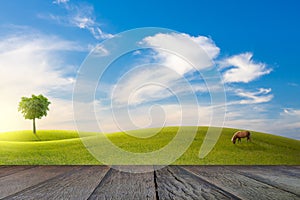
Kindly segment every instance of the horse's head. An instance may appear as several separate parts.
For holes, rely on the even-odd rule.
[[[231,140],[234,145],[236,143],[236,139],[237,139],[236,135],[234,135]]]
[[[234,145],[236,143],[236,139],[234,139],[232,141]]]

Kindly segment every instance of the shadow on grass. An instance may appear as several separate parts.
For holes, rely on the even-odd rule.
[[[41,141],[40,137],[36,134],[38,133],[34,134],[34,136],[38,139],[36,140]]]
[[[236,143],[235,146],[241,150],[266,150],[266,147],[265,147],[259,143],[255,141],[247,142],[246,141],[241,143]]]

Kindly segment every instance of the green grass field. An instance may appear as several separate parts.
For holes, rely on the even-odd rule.
[[[252,132],[252,142],[247,142],[244,138],[240,144],[233,145],[230,140],[236,129],[224,128],[220,137],[217,143],[211,152],[203,159],[198,158],[200,148],[206,133],[207,127],[199,127],[195,139],[187,151],[178,159],[172,164],[193,165],[289,165],[300,165],[300,141],[258,132]],[[97,139],[96,133],[81,133],[81,139],[75,131],[56,131],[52,130],[46,131],[41,130],[37,132],[36,136],[30,131],[9,132],[0,134],[0,165],[78,165],[102,164],[95,159],[83,145],[82,140],[88,140],[92,141]],[[179,127],[165,127],[157,134],[149,138],[138,138],[121,133],[107,134],[107,137],[116,145],[125,150],[133,152],[149,152],[160,149],[169,143],[175,135]],[[147,135],[148,132],[156,131],[156,129],[144,129],[130,132],[135,135]],[[190,127],[184,127],[185,134],[189,134]],[[105,146],[102,151],[106,151]]]

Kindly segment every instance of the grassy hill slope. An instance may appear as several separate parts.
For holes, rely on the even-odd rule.
[[[194,164],[227,165],[275,165],[279,164],[292,165],[300,165],[300,141],[258,132],[252,132],[252,142],[247,143],[245,139],[239,144],[233,145],[230,140],[236,129],[224,128],[220,137],[213,150],[203,159],[199,159],[198,154],[206,132],[207,127],[199,127],[197,134],[193,142],[187,151],[176,161],[172,164],[179,164],[190,165]],[[33,135],[30,131],[19,131],[0,134],[0,164],[13,165],[25,165],[30,164],[47,165],[51,164],[58,165],[70,164],[68,165],[89,164],[101,164],[89,152],[82,143],[82,140],[96,140],[96,133],[81,133],[81,139],[75,131],[38,131],[37,136]],[[135,152],[150,152],[161,148],[168,144],[176,134],[178,127],[166,127],[153,137],[147,138],[138,138],[121,133],[107,134],[107,137],[116,145],[125,150]],[[131,131],[130,134],[143,136],[156,131],[159,129],[142,129],[144,130]],[[184,127],[185,134],[189,134],[190,127]],[[105,146],[102,150],[105,151]]]

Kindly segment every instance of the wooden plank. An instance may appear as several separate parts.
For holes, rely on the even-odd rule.
[[[156,199],[155,186],[154,181],[154,177],[153,172],[143,173],[132,173],[119,171],[111,168],[107,174],[89,198],[89,200],[101,199],[112,199],[116,200],[123,199]],[[143,171],[143,166],[135,166],[135,168],[141,168],[133,171]]]
[[[10,175],[17,172],[23,171],[23,170],[32,168],[35,166],[1,166],[0,171],[0,178],[5,176]]]
[[[223,190],[184,170],[178,167],[174,166],[169,166],[155,172],[156,178],[158,195],[160,200],[165,199],[193,199],[197,200],[202,199],[239,199],[231,194]]]
[[[64,167],[60,166],[61,167],[49,166],[39,166],[32,168],[15,173],[4,177],[0,178],[0,199],[16,193],[30,187],[45,181],[68,171],[72,168],[68,167]]]
[[[300,177],[300,166],[268,166],[268,168],[274,170],[278,170],[286,173],[292,176],[295,176]]]
[[[0,166],[0,199],[95,199],[206,199],[294,199],[300,199],[299,192],[300,184],[299,180],[300,166],[180,166],[172,166],[164,168],[155,172],[141,173],[126,173],[103,166]],[[150,169],[147,167],[127,166],[125,170],[135,172],[142,172]]]
[[[21,192],[17,194],[10,197],[9,199],[55,199],[84,200],[88,198],[104,176],[107,172],[109,168],[105,166],[84,166],[64,175],[50,180]]]
[[[231,166],[229,170],[224,167],[214,166],[204,166],[200,167],[194,166],[187,166],[183,168],[191,172],[205,180],[223,189],[224,190],[229,192],[242,199],[274,199],[275,196],[277,200],[278,199],[298,199],[297,195],[287,192],[264,183],[234,172],[235,171],[234,166]]]
[[[295,173],[291,173],[288,171],[289,167],[275,166],[241,166],[235,168],[234,171],[242,174],[246,176],[254,179],[268,184],[281,189],[292,193],[299,196],[300,198],[300,176],[295,175]],[[290,167],[292,171],[293,168]],[[232,166],[231,168],[228,169],[232,169]]]

